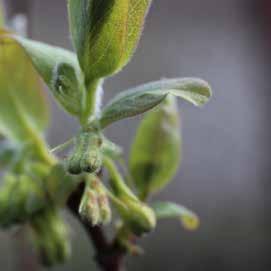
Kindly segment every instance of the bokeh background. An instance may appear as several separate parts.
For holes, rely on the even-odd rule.
[[[271,57],[271,3],[267,0],[155,0],[150,11],[143,37],[133,60],[119,75],[107,81],[105,85],[105,102],[121,90],[145,82],[165,77],[197,76],[208,80],[213,88],[214,96],[211,102],[202,109],[194,108],[184,102],[180,102],[182,121],[183,147],[183,162],[175,179],[157,198],[176,201],[194,210],[201,218],[201,228],[196,232],[185,232],[177,221],[165,221],[160,224],[155,232],[142,241],[146,253],[144,257],[128,259],[129,270],[214,271],[232,270],[261,271],[270,270],[271,238],[271,196],[270,119],[271,85],[270,81]],[[30,24],[31,37],[55,45],[71,48],[68,26],[65,0],[29,0]],[[55,268],[56,271],[69,270],[95,270],[92,259],[93,253],[85,234],[76,222],[71,219],[74,254],[70,263],[62,267]],[[70,137],[78,128],[77,124],[57,107],[51,98],[53,112],[52,125],[47,136],[51,145],[57,145]],[[0,270],[21,270],[18,258],[21,247],[15,243],[11,233],[0,232]],[[140,118],[133,118],[119,123],[109,128],[106,133],[114,141],[124,146],[127,154]],[[20,8],[24,8],[25,0],[12,1]]]

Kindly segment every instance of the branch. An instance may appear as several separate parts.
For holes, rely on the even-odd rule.
[[[78,212],[79,206],[84,190],[84,183],[81,183],[78,187],[76,191],[68,198],[67,206],[73,215],[78,219],[85,229],[89,237],[95,248],[96,252],[95,259],[98,264],[102,270],[107,271],[120,271],[124,270],[124,258],[127,252],[123,248],[122,249],[114,239],[113,242],[108,241],[102,228],[98,226],[93,227],[88,223],[81,218]]]

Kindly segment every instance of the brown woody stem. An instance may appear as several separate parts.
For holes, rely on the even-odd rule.
[[[95,259],[97,263],[103,271],[124,271],[124,258],[127,252],[122,248],[121,248],[116,240],[108,241],[104,232],[102,228],[97,226],[94,227],[92,226],[81,218],[78,212],[80,201],[82,197],[84,190],[84,183],[81,183],[78,187],[76,191],[70,196],[68,200],[67,205],[69,209],[72,213],[80,222],[84,227],[89,237],[95,248],[96,252]]]

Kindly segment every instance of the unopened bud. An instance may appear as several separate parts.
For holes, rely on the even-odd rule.
[[[100,180],[96,177],[91,183],[92,188],[96,191],[98,202],[99,207],[100,211],[100,224],[106,225],[106,224],[110,223],[112,216],[112,214],[108,197],[106,192]]]
[[[107,194],[102,185],[101,182],[97,176],[91,176],[88,180],[86,187],[80,206],[79,211],[82,217],[88,220],[93,225],[104,224],[102,225],[108,224],[111,220],[112,215],[110,206]]]
[[[96,191],[95,191],[88,186],[87,185],[82,199],[80,204],[79,211],[80,215],[85,219],[90,222],[93,226],[98,225],[100,220],[100,212],[97,194]]]
[[[154,213],[153,210],[144,203],[130,199],[131,200],[127,199],[123,201],[123,202],[126,208],[121,208],[120,212],[124,221],[134,234],[139,236],[145,233],[147,233],[151,231],[155,228],[156,224],[156,218]]]
[[[102,138],[98,133],[94,132],[83,132],[77,136],[75,150],[71,157],[69,158],[67,166],[69,173],[74,174],[80,174],[84,172],[93,173],[99,171],[101,167],[102,163],[102,155],[100,150],[102,143]]]

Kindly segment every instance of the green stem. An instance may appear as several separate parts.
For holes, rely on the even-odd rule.
[[[131,186],[133,186],[134,180],[133,182],[133,178],[131,174],[132,173],[130,173],[125,161],[124,157],[122,156],[119,161],[122,168],[124,172],[125,178],[126,179],[128,184]]]
[[[41,159],[49,165],[53,165],[57,163],[57,159],[56,158],[50,151],[47,145],[43,139],[36,131],[32,130],[31,137],[31,139],[35,147],[36,153]]]
[[[108,171],[110,176],[111,176],[110,181],[111,186],[115,193],[118,195],[120,194],[125,195],[136,200],[138,199],[135,196],[126,184],[122,177],[113,161],[109,158],[108,157],[104,157],[104,165]]]
[[[100,80],[98,79],[96,80],[95,80],[89,84],[88,85],[87,92],[86,90],[85,97],[83,107],[84,108],[80,119],[81,126],[84,127],[87,125],[91,116],[95,117],[96,110],[97,104],[97,92],[100,84]]]

